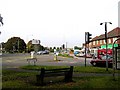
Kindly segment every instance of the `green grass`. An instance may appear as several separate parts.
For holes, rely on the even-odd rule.
[[[69,54],[58,54],[58,56],[66,57],[71,58],[73,58],[73,56],[69,56]]]
[[[20,72],[9,70],[3,70],[2,73],[2,87],[5,88],[21,88],[19,87],[23,88],[22,87],[24,88],[28,86],[30,86],[31,83],[35,83],[35,77],[36,79],[35,75],[38,73],[34,72],[30,73],[31,72],[27,73],[29,72]],[[30,84],[27,84],[28,83]]]
[[[116,76],[114,81],[113,76],[87,76],[77,77],[73,77],[73,82],[71,82],[67,83],[63,82],[64,77],[63,76],[57,77],[53,77],[45,78],[45,82],[48,84],[44,86],[37,86],[36,83],[36,75],[40,73],[39,71],[33,72],[27,72],[27,71],[25,72],[21,71],[21,72],[10,70],[2,70],[2,87],[3,89],[10,88],[14,89],[18,88],[25,89],[33,88],[34,89],[39,89],[37,88],[42,89],[40,88],[45,89],[51,89],[49,88],[53,89],[53,88],[57,90],[60,88],[78,89],[84,89],[82,88],[86,89],[88,88],[92,89],[105,88],[120,88],[120,84],[119,86],[120,80],[120,76]],[[88,67],[80,66],[82,67],[78,66],[74,66],[74,73],[112,73],[112,69],[110,67],[108,72],[106,72],[106,68],[97,67],[87,66]],[[42,68],[50,69],[59,68],[66,68],[70,66],[37,66],[27,65],[29,66],[24,66],[19,68],[25,69],[36,70],[40,70]],[[116,70],[116,73],[120,73],[120,70]],[[49,82],[52,81],[52,83]]]
[[[40,70],[41,68],[50,69],[63,68],[67,68],[69,66],[39,66],[35,65],[37,66],[30,65],[26,65],[28,66],[23,66],[19,68],[30,70]]]
[[[38,72],[20,72],[7,70],[3,70],[2,85],[3,89],[10,88],[14,89],[17,88],[21,88],[21,90],[27,88],[25,89],[31,88],[35,89],[40,88],[44,89],[46,88],[51,89],[49,88],[53,89],[54,88],[58,90],[60,88],[64,88],[77,89],[78,87],[78,89],[82,88],[80,89],[85,88],[83,89],[88,88],[92,89],[95,88],[120,88],[120,84],[119,86],[120,81],[120,77],[117,77],[116,75],[116,80],[113,80],[113,77],[109,76],[93,77],[91,76],[87,77],[83,76],[85,77],[73,77],[73,82],[66,83],[61,81],[61,78],[65,78],[64,77],[60,77],[60,80],[57,81],[57,83],[56,83],[56,79],[57,79],[59,78],[50,78],[50,80],[54,81],[51,83],[49,83],[45,86],[36,86],[36,74],[38,74]]]
[[[113,69],[111,68],[108,69],[108,71],[106,71],[106,68],[100,67],[86,66],[87,67],[83,66],[74,66],[74,72],[87,73],[112,73],[113,71]],[[67,68],[70,66],[40,66],[26,65],[28,66],[23,66],[19,68],[31,70],[40,70],[41,68],[50,69],[63,68]],[[120,73],[120,70],[115,70],[116,73]]]

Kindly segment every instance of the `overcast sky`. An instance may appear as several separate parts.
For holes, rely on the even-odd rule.
[[[51,47],[56,46],[60,46],[65,43],[67,42],[68,43],[68,47],[78,46],[82,46],[82,43],[84,43],[84,38],[85,32],[89,32],[93,35],[91,36],[94,37],[104,33],[104,25],[100,25],[101,22],[111,22],[114,24],[110,25],[108,23],[108,31],[110,31],[118,26],[118,1],[120,0],[0,0],[0,13],[3,18],[4,25],[0,27],[0,31],[2,32],[0,36],[0,42],[5,42],[10,38],[14,36],[19,37],[25,40],[25,42],[29,41],[31,39],[36,39],[41,40],[41,45]]]

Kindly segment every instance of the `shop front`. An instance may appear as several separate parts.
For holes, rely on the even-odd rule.
[[[113,48],[113,44],[108,44],[107,47],[107,49],[112,49]],[[101,49],[106,49],[106,45],[101,45]],[[119,45],[118,44],[114,44],[114,47],[118,47]]]

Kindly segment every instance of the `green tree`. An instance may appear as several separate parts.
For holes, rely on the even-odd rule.
[[[75,46],[74,45],[74,49],[77,49],[81,50],[81,47]]]
[[[44,50],[45,50],[44,46],[40,45],[39,47],[39,51]]]
[[[28,53],[32,51],[34,51],[34,45],[32,44],[32,40],[30,40],[27,44],[27,51]]]
[[[62,50],[62,47],[60,47],[60,50]]]
[[[51,46],[49,50],[51,51],[49,52],[54,52],[54,50]]]
[[[9,52],[22,52],[26,50],[26,44],[23,39],[22,39],[19,37],[13,37],[9,39],[8,40],[5,45],[6,46],[4,46],[6,51]]]
[[[57,51],[61,50],[59,49],[61,48],[57,47]]]
[[[56,47],[53,47],[53,49],[56,49]]]

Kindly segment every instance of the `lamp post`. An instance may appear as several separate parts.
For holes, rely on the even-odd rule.
[[[107,23],[112,24],[111,22],[102,22],[104,23],[100,23],[100,25],[104,25],[102,24],[105,23],[105,36],[106,48],[106,71],[108,71],[108,65],[107,52]]]

